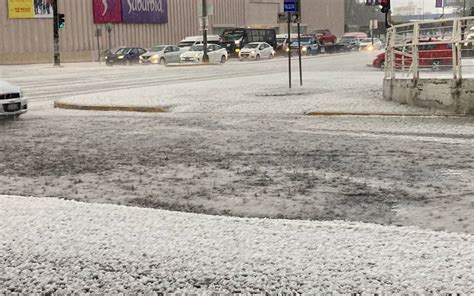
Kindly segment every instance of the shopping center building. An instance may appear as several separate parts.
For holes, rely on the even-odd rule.
[[[61,60],[70,62],[79,61],[97,61],[98,52],[110,47],[123,46],[136,46],[147,48],[157,44],[177,44],[183,37],[201,34],[199,11],[202,11],[201,0],[58,0],[58,12],[65,14],[65,27],[60,30],[60,44]],[[50,4],[51,0],[0,0],[0,64],[39,63],[51,62],[53,58],[53,27],[52,10]],[[276,27],[279,33],[287,33],[286,25],[279,23],[279,15],[283,10],[283,0],[207,0],[209,15],[208,19],[209,33],[218,34],[227,28],[240,27]],[[339,37],[344,31],[344,0],[303,0],[301,24],[304,33],[319,29],[329,29]],[[107,28],[111,29],[109,34]]]

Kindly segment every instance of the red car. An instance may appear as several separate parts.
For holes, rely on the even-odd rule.
[[[418,50],[419,62],[419,68],[431,68],[434,70],[439,70],[443,67],[447,67],[452,66],[452,48],[451,44],[428,44],[424,45],[420,45]],[[407,67],[411,66],[412,62],[412,58],[409,52],[406,52],[406,54],[402,54],[400,48],[395,54],[395,67],[400,68],[403,66]],[[380,53],[382,54],[377,55],[372,64],[376,68],[384,68],[385,64],[385,53]],[[427,40],[425,41],[419,41],[422,42],[435,42],[441,40]]]
[[[333,35],[329,29],[326,29],[322,30],[316,30],[311,33],[318,39],[320,44],[336,44],[337,42],[337,38],[334,34]]]

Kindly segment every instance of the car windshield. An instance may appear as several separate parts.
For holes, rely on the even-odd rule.
[[[195,42],[193,41],[183,41],[179,43],[178,46],[179,47],[189,47],[193,45],[194,45]]]
[[[150,52],[159,52],[164,50],[165,46],[154,46],[156,47],[152,47],[150,50]]]
[[[238,40],[242,38],[244,34],[244,31],[225,31],[222,36],[225,42],[226,41],[234,41]]]
[[[116,54],[125,54],[131,49],[127,48],[122,48],[118,49],[115,53]]]
[[[286,38],[278,38],[276,39],[277,43],[281,44],[285,42],[286,40]]]
[[[260,45],[257,43],[252,43],[245,45],[244,48],[248,48],[253,49],[258,47]]]
[[[196,46],[192,46],[190,49],[190,51],[203,51],[203,45],[194,45]]]

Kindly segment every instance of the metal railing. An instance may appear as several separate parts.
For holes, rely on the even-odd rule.
[[[442,19],[432,21],[426,21],[416,22],[394,26],[387,30],[387,43],[384,62],[385,74],[385,78],[392,79],[396,78],[407,79],[432,78],[444,78],[461,79],[464,77],[474,77],[474,17]]]

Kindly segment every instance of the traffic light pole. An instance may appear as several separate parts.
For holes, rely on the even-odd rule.
[[[207,0],[202,0],[202,20],[203,40],[203,58],[202,62],[205,63],[209,63],[209,59],[207,47],[207,27],[206,29],[207,21],[206,23],[207,15]]]
[[[59,20],[58,9],[57,0],[52,0],[53,14],[53,50],[54,66],[60,66],[60,59],[59,40]]]

